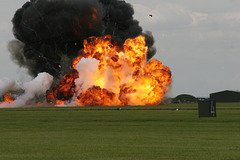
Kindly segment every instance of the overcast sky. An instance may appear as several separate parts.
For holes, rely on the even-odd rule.
[[[171,95],[175,96],[182,93],[191,94],[198,97],[208,97],[210,93],[225,90],[236,90],[240,91],[240,0],[172,0],[168,1],[164,0],[125,0],[132,4],[135,10],[135,17],[140,23],[144,30],[148,30],[152,32],[155,38],[155,45],[157,49],[157,53],[154,58],[158,59],[171,69],[173,78],[172,89]],[[0,62],[0,78],[7,77],[14,79],[22,78],[18,73],[20,69],[11,61],[6,47],[8,41],[13,39],[11,28],[12,28],[11,20],[16,10],[24,4],[27,0],[0,0],[0,51],[1,55]],[[148,16],[152,13],[152,17]]]

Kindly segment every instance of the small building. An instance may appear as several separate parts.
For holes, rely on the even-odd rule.
[[[212,100],[205,100],[203,101],[199,100],[198,103],[199,117],[216,117],[216,102]]]
[[[213,93],[210,94],[210,99],[215,101],[218,102],[240,102],[240,92],[227,90],[225,91],[224,91]]]

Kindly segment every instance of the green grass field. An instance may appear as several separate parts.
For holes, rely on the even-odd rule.
[[[142,110],[148,107],[122,107],[122,110],[117,110],[116,107],[102,107],[107,109],[116,109],[114,110],[97,110],[102,108],[101,107],[67,108],[49,108],[45,107],[41,108],[0,109],[0,160],[160,160],[158,159],[189,160],[195,159],[204,160],[208,159],[215,160],[240,160],[240,104],[217,104],[217,118],[198,118],[198,113],[196,104],[184,105],[173,105],[150,106],[148,109],[165,109],[172,108],[173,110]],[[234,110],[223,110],[227,107],[234,108]],[[194,110],[180,110],[190,108]],[[179,112],[173,109],[180,108]]]

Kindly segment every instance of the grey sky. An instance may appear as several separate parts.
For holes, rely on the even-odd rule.
[[[228,89],[235,90],[240,90],[240,4],[240,0],[180,0],[172,0],[168,1],[164,0],[125,0],[134,6],[135,12],[135,17],[140,23],[144,30],[151,30],[155,38],[155,45],[158,51],[154,58],[158,59],[171,69],[173,75],[172,96],[184,93],[207,97],[209,93]],[[16,74],[19,70],[17,66],[10,60],[6,46],[8,41],[13,39],[11,28],[11,20],[16,9],[22,6],[27,0],[1,0],[0,3],[0,51],[1,55],[0,64],[0,78],[7,77],[14,79],[18,79],[20,75]],[[149,17],[150,13],[154,17]]]

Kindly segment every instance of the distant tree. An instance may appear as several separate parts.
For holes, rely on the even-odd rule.
[[[196,103],[197,102],[197,98],[191,95],[186,94],[182,94],[180,95],[179,95],[172,100],[172,103]]]

